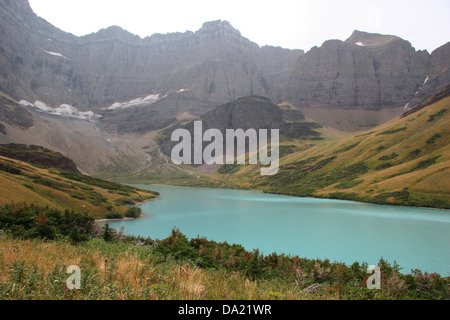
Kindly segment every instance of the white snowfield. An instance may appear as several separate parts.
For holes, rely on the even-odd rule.
[[[81,112],[76,108],[68,104],[63,104],[59,107],[55,108],[50,107],[43,102],[37,100],[34,104],[25,100],[22,100],[18,103],[27,107],[31,107],[36,109],[42,112],[59,116],[63,116],[81,119],[90,120],[94,120],[102,117],[101,116],[91,111]]]
[[[47,51],[45,50],[43,51],[51,55],[64,58],[66,59],[68,58],[63,55],[59,53],[55,52]]]
[[[111,110],[128,108],[129,107],[138,105],[149,104],[153,103],[159,100],[161,95],[157,94],[152,94],[145,97],[139,98],[134,99],[127,102],[117,102],[112,105],[108,107],[103,109],[104,110]]]

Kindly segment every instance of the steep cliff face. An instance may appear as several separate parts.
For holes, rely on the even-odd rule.
[[[20,128],[27,129],[33,126],[34,124],[33,118],[31,113],[24,107],[20,105],[8,98],[0,95],[0,125],[2,121],[3,122],[10,125],[16,126]],[[7,134],[6,129],[0,130],[0,132],[6,135]]]
[[[279,107],[267,98],[259,96],[246,96],[238,99],[232,102],[217,106],[212,110],[203,115],[197,120],[202,121],[202,128],[203,132],[209,129],[217,129],[221,131],[224,137],[227,129],[241,129],[245,130],[250,129],[273,129],[280,128],[282,124],[282,113]],[[179,143],[171,141],[172,132],[176,129],[182,127],[188,130],[193,138],[194,134],[194,122],[192,121],[183,126],[178,125],[165,130],[160,142],[161,150],[170,157],[173,147]],[[208,144],[204,142],[203,144],[204,148]]]
[[[258,96],[246,96],[216,107],[212,110],[199,117],[196,121],[201,121],[203,133],[209,129],[216,129],[220,131],[224,138],[223,151],[226,147],[226,130],[231,129],[241,129],[245,131],[252,129],[258,130],[267,128],[269,136],[272,129],[278,129],[280,134],[292,138],[309,138],[313,137],[317,139],[321,135],[315,130],[321,126],[316,123],[307,122],[304,116],[300,111],[286,107],[281,108],[266,97]],[[175,129],[182,128],[187,129],[194,138],[194,121],[191,121],[184,125],[179,123],[164,130],[159,139],[161,149],[166,155],[171,156],[172,149],[179,143],[171,141],[171,136]],[[203,147],[206,147],[211,142],[203,142]],[[194,146],[192,146],[192,156],[194,153]]]
[[[326,41],[320,48],[315,47],[298,59],[296,67],[290,79],[286,89],[286,99],[296,105],[304,107],[339,108],[360,108],[377,110],[384,108],[403,106],[412,100],[419,90],[427,91],[424,85],[425,79],[437,77],[448,65],[448,48],[444,46],[431,54],[425,51],[416,51],[410,43],[395,36],[374,34],[356,31],[344,42],[337,40]],[[446,85],[446,79],[439,79],[436,84],[436,90]]]
[[[185,88],[190,92],[190,96],[181,97],[186,108],[201,104],[214,106],[249,94],[258,94],[268,96],[278,101],[295,63],[302,51],[268,47],[261,48],[244,37],[226,21],[216,21],[205,23],[199,31],[163,35],[159,34],[143,39],[116,26],[82,37],[77,37],[59,30],[34,14],[26,0],[13,1],[9,0],[0,2],[0,90],[18,100],[25,99],[31,101],[40,100],[54,107],[64,103],[70,104],[81,110],[94,110],[109,106],[116,102],[127,101],[152,94],[166,95]]]

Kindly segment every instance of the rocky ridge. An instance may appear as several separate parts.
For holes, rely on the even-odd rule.
[[[432,94],[449,83],[450,48],[448,43],[429,54],[425,51],[416,51],[409,42],[395,36],[374,34],[356,31],[346,41],[334,40],[327,41],[320,47],[315,47],[298,59],[297,64],[286,88],[286,99],[293,104],[301,107],[363,109],[379,110],[385,108],[404,106],[406,110],[425,97]]]

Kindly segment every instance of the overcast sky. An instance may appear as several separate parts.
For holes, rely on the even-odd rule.
[[[157,1],[151,0],[29,0],[34,12],[57,27],[78,36],[92,33],[112,25],[118,25],[132,33],[145,37],[157,33],[197,31],[205,21],[220,20],[227,20],[247,38],[260,45],[271,45],[294,49],[303,49],[307,51],[314,46],[320,46],[325,40],[332,39],[345,40],[355,30],[397,35],[411,42],[416,49],[432,51],[450,40],[450,0],[272,0],[161,0]]]

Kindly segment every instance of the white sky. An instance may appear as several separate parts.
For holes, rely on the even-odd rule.
[[[145,37],[157,33],[163,33],[193,31],[199,30],[204,22],[215,20],[227,20],[247,38],[260,45],[271,45],[294,49],[303,49],[307,51],[314,46],[320,46],[325,40],[332,39],[346,40],[354,30],[396,35],[411,42],[416,49],[432,51],[450,40],[450,0],[271,0],[142,0],[29,0],[34,12],[57,27],[78,36],[92,33],[112,25],[117,25],[130,32]]]

